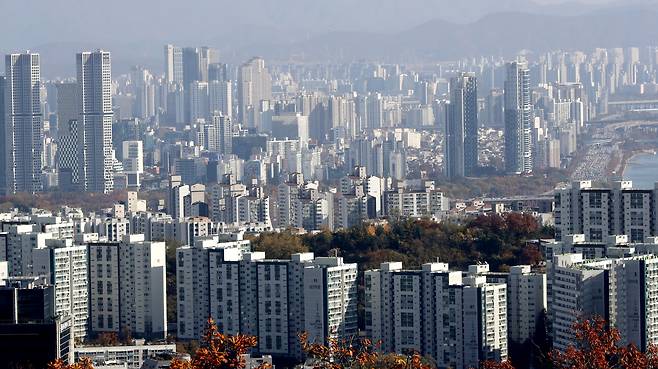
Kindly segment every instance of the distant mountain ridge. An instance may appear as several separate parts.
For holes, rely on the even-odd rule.
[[[568,50],[578,49],[587,50],[597,47],[617,47],[658,45],[658,9],[643,7],[618,7],[598,10],[584,15],[572,16],[547,15],[516,12],[499,13],[488,15],[473,23],[458,24],[442,20],[433,20],[407,30],[391,34],[379,34],[359,32],[335,32],[316,36],[304,41],[272,48],[271,57],[286,59],[286,55],[304,55],[308,58],[349,60],[361,58],[397,61],[415,58],[440,59],[451,59],[468,56],[491,55],[510,56],[523,49],[528,49],[538,52],[561,49]]]
[[[42,38],[40,27],[52,26],[49,18],[41,24],[22,24],[21,27],[36,27],[24,36],[10,28],[12,11],[18,2],[8,2],[8,12],[0,13],[0,52],[15,51],[11,37],[26,40],[19,45],[42,53],[43,72],[46,78],[73,75],[75,52],[84,49],[104,48],[113,52],[113,66],[116,73],[125,73],[131,65],[142,64],[158,72],[162,70],[162,46],[166,43],[185,45],[205,45],[219,48],[223,60],[236,64],[252,55],[261,55],[272,61],[350,61],[362,59],[401,62],[421,60],[453,60],[460,57],[486,55],[512,56],[521,49],[531,49],[537,52],[558,49],[590,49],[597,47],[645,46],[658,44],[658,2],[651,0],[625,0],[613,5],[583,5],[577,2],[541,6],[525,0],[488,0],[450,1],[450,6],[446,8],[446,0],[336,0],[317,7],[307,7],[308,0],[286,0],[288,8],[276,7],[271,0],[244,0],[243,11],[249,10],[248,4],[264,3],[265,9],[251,16],[232,18],[228,11],[213,19],[211,14],[198,17],[198,27],[182,15],[182,24],[159,25],[166,10],[159,9],[148,15],[156,19],[152,28],[133,24],[124,30],[116,26],[106,28],[100,37],[97,28],[81,31],[70,17],[60,20],[66,27],[50,29]],[[466,17],[459,18],[456,14],[470,10],[472,15],[483,14],[473,21],[465,21]],[[99,19],[99,30],[107,22],[114,24],[119,19]],[[361,25],[357,22],[369,9],[371,14]],[[133,31],[129,38],[120,38],[121,32]],[[353,4],[353,12],[344,12]],[[78,0],[57,0],[64,3]],[[132,20],[127,16],[122,23]],[[263,11],[271,13],[264,18]],[[187,0],[192,4],[200,0]]]

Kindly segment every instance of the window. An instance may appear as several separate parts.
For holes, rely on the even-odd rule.
[[[594,211],[590,213],[590,223],[593,225],[602,225],[603,223],[603,219],[602,212],[600,211]]]
[[[602,193],[598,192],[592,192],[594,193],[589,193],[588,197],[589,199],[589,207],[592,208],[601,208],[602,206]]]
[[[281,336],[276,336],[276,348],[277,350],[281,350],[282,348],[282,340]]]
[[[185,297],[184,288],[180,287],[178,291],[178,296],[177,296],[179,301],[185,301]]]
[[[415,332],[412,330],[402,330],[401,333],[401,344],[404,345],[413,345],[415,340]]]
[[[402,309],[413,309],[414,307],[414,296],[412,295],[401,295],[400,300],[400,305]]]
[[[103,260],[102,259],[102,248],[98,247],[96,249],[96,257],[97,261]]]
[[[631,229],[631,242],[643,242],[644,240],[644,230],[642,229]]]
[[[99,315],[98,317],[98,321],[97,322],[98,328],[104,328],[104,322],[103,315]]]
[[[643,226],[644,222],[644,217],[642,212],[638,211],[632,211],[630,215],[631,221],[630,219],[631,226]]]
[[[590,240],[593,241],[602,241],[603,239],[603,237],[602,230],[598,229],[591,229],[590,232]]]
[[[103,294],[103,283],[102,281],[98,281],[97,284],[97,293],[99,294]]]
[[[630,207],[633,209],[639,209],[643,208],[644,193],[631,193],[630,196]]]
[[[413,313],[404,313],[404,312],[400,314],[401,316],[401,327],[409,327],[413,328],[414,324],[414,317]]]
[[[112,294],[112,282],[109,282],[108,280],[107,285],[107,294]]]
[[[109,315],[108,317],[108,321],[107,328],[109,329],[113,329],[113,319],[112,315]]]
[[[412,276],[404,275],[406,276],[401,276],[400,281],[400,291],[405,292],[412,292],[413,290],[413,278]]]

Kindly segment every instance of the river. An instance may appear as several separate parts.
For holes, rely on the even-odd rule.
[[[654,182],[658,182],[658,155],[652,154],[639,154],[629,159],[627,162],[623,177],[624,179],[633,181],[633,187],[643,189],[654,189]]]

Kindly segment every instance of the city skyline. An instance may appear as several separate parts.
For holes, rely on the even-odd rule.
[[[326,360],[329,366],[434,369],[574,367],[559,360],[600,347],[596,340],[610,340],[609,360],[630,360],[629,367],[639,367],[658,350],[658,148],[658,0],[605,1],[520,0],[453,2],[446,0],[342,0],[320,3],[297,0],[111,2],[66,0],[30,8],[30,21],[24,3],[7,3],[0,18],[4,72],[0,72],[0,331],[1,363],[14,367],[66,367],[76,362],[103,368],[197,367],[227,361],[238,369],[317,367]]]

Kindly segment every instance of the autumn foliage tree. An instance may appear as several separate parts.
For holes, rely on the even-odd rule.
[[[62,359],[58,359],[48,364],[47,369],[94,369],[92,363],[91,359],[85,357],[80,360],[76,363],[72,364],[65,364]]]
[[[599,316],[591,319],[577,322],[574,326],[575,344],[562,351],[554,350],[549,356],[554,369],[658,369],[658,348],[652,345],[644,352],[640,351],[635,344],[620,345],[621,336],[619,331],[615,328],[609,328],[605,320]]]
[[[658,347],[650,345],[644,353],[634,344],[624,345],[620,343],[621,337],[619,330],[609,327],[606,321],[601,316],[576,322],[573,327],[575,342],[564,351],[554,350],[547,355],[552,369],[658,369]],[[508,361],[501,363],[488,361],[482,364],[482,369],[514,369],[513,365]]]
[[[329,338],[327,344],[309,342],[307,333],[303,333],[299,335],[302,348],[310,360],[310,362],[314,369],[431,369],[432,367],[424,361],[422,357],[417,353],[410,353],[409,355],[387,354],[380,354],[379,349],[379,344],[373,344],[369,339],[361,339],[356,341],[353,339],[339,339]]]
[[[171,363],[170,369],[237,369],[245,367],[245,360],[243,355],[249,352],[250,349],[256,346],[257,342],[256,337],[245,335],[239,335],[233,336],[225,335],[219,332],[215,323],[212,319],[209,319],[205,330],[201,340],[201,346],[195,353],[191,361],[186,361],[178,359],[174,359]],[[267,369],[269,365],[263,364],[258,369]]]

